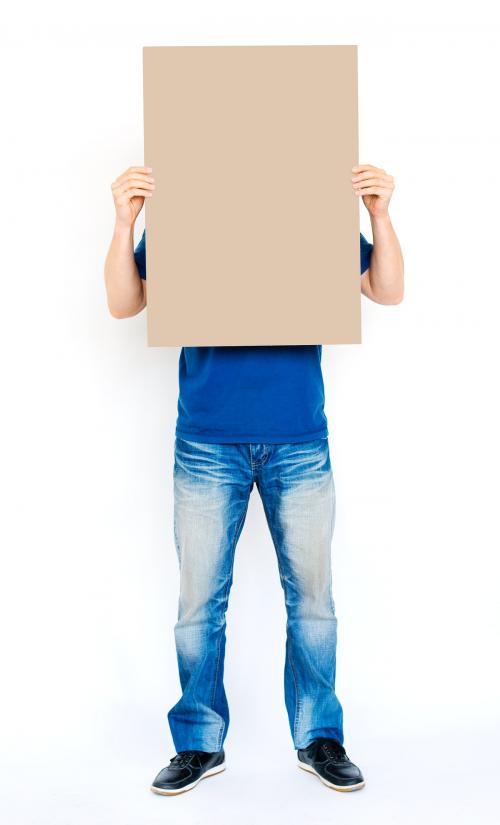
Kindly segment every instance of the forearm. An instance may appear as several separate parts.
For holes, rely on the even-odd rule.
[[[401,248],[388,213],[381,216],[370,215],[374,245],[372,250],[369,271],[369,279],[371,291],[375,301],[386,304],[398,303],[402,300],[404,292],[404,263]]]
[[[104,275],[109,310],[115,318],[125,318],[135,315],[143,309],[146,304],[146,296],[143,281],[140,277],[134,258],[134,245],[133,226],[121,226],[116,223],[110,246],[105,260]]]

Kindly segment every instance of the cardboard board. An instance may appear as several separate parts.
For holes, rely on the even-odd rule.
[[[351,167],[358,163],[357,46],[247,46],[143,47],[145,164],[152,167],[156,185],[153,197],[145,200],[149,346],[201,346],[359,343],[361,339],[360,303],[359,203],[351,187]]]

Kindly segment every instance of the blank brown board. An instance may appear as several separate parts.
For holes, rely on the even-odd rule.
[[[148,309],[148,344],[152,346],[191,346],[341,344],[361,342],[359,218],[359,203],[351,187],[351,167],[358,162],[357,46],[259,46],[143,47],[145,164],[152,167],[156,185],[153,197],[145,200]]]

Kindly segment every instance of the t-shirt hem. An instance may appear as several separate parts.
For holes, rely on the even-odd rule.
[[[203,434],[185,431],[176,426],[175,435],[183,439],[203,443],[249,443],[268,444],[291,443],[299,443],[322,438],[327,438],[329,434],[327,426],[317,431],[307,433],[290,435],[270,435],[265,433],[254,435],[233,433],[235,434],[223,433],[203,433]]]

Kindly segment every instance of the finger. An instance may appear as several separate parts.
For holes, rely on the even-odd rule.
[[[141,166],[137,167],[129,167],[125,174],[129,172],[150,172],[152,171],[152,167],[148,166]]]
[[[381,172],[385,173],[385,170],[369,164],[359,164],[354,166],[353,166],[351,170],[353,172],[358,172],[370,170],[377,170]]]
[[[351,178],[352,182],[366,180],[372,178],[377,178],[388,182],[392,182],[393,178],[391,175],[379,173],[378,171],[371,170],[357,174]]]
[[[152,171],[152,167],[131,167],[117,177],[115,181],[117,183],[121,182],[126,179],[133,175],[151,176]]]
[[[370,194],[380,195],[378,196],[390,198],[392,191],[382,187],[373,187],[369,187],[365,189],[359,189],[354,191],[354,194],[362,196]]]
[[[113,196],[115,203],[119,204],[131,199],[136,196],[143,197],[151,197],[154,193],[153,191],[141,188],[142,187],[133,187],[128,189],[124,190],[118,194],[114,193]]]
[[[353,183],[353,189],[361,188],[367,186],[385,186],[385,188],[391,188],[390,182],[384,177],[377,178],[373,177],[370,177],[361,181]]]
[[[151,197],[153,194],[153,192],[145,189],[136,188],[132,188],[125,191],[121,193],[117,196],[115,194],[115,202],[120,205],[125,203],[133,197]]]
[[[119,196],[127,191],[131,189],[137,189],[137,188],[151,191],[155,189],[155,184],[144,181],[143,182],[133,181],[127,181],[118,186],[112,189],[115,196]]]
[[[128,174],[128,173],[121,176],[114,181],[112,185],[112,189],[118,187],[124,183],[128,181],[148,181],[154,183],[155,179],[153,176],[148,174],[134,173]]]
[[[124,179],[131,174],[138,173],[148,174],[152,172],[152,167],[130,167],[121,174],[122,175],[117,176],[116,181],[120,181]]]

